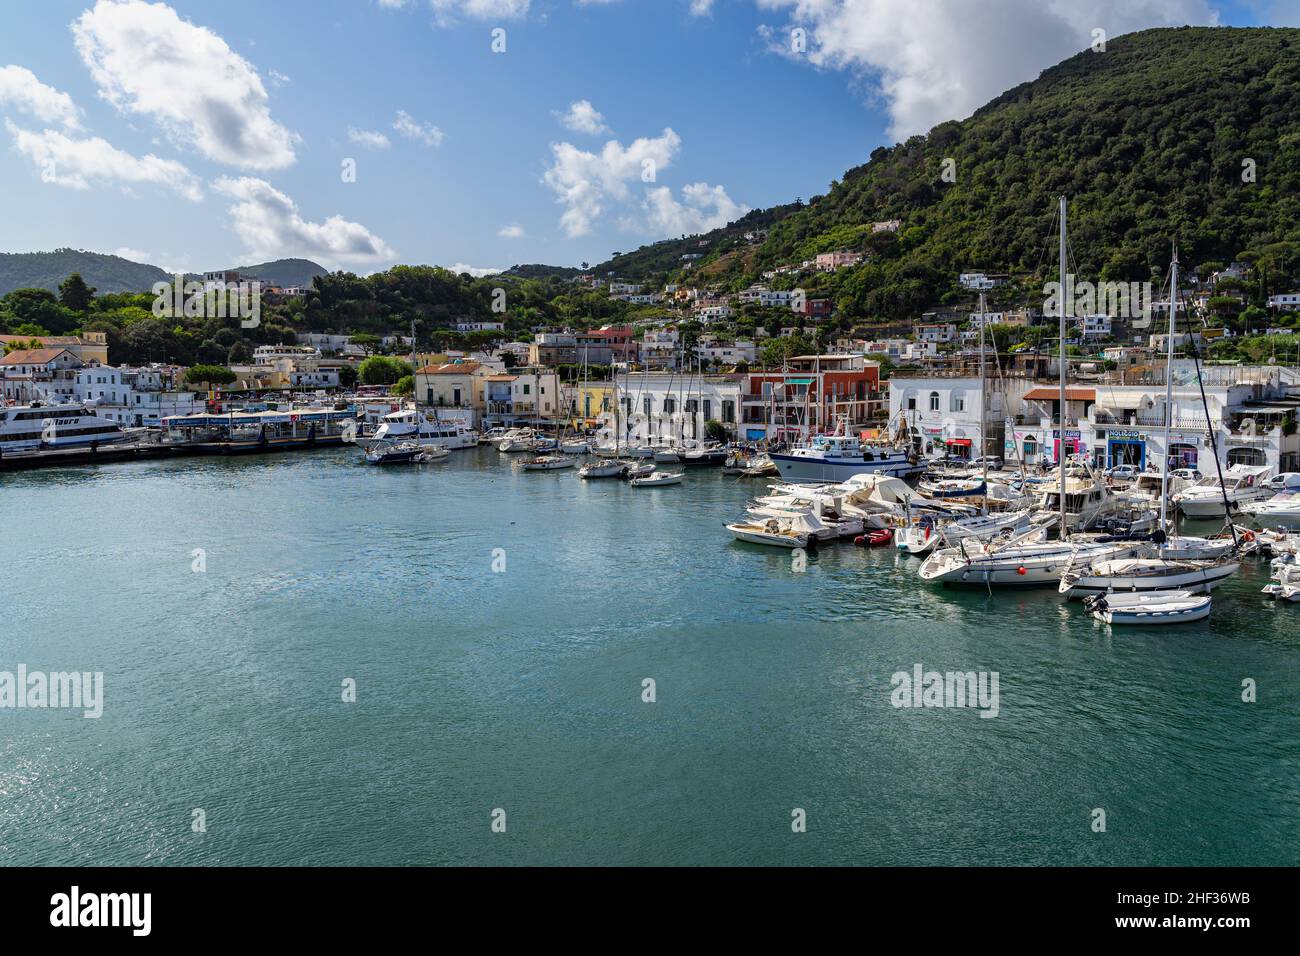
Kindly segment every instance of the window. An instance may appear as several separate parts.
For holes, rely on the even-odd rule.
[[[648,417],[652,415],[652,398],[648,396],[643,399],[644,414]]]
[[[940,396],[938,392],[931,392],[929,398],[929,410],[933,412],[939,411],[940,407]]]
[[[707,421],[712,419],[712,400],[708,399],[703,399],[703,415],[705,420]]]
[[[955,390],[950,397],[950,411],[955,412],[965,412],[965,400],[964,393]]]
[[[724,423],[730,424],[735,422],[735,402],[732,400],[723,400],[722,405],[722,419]]]
[[[673,414],[676,409],[676,400],[671,397],[665,397],[663,404],[664,414]]]
[[[523,384],[523,395],[530,395],[530,384]]]

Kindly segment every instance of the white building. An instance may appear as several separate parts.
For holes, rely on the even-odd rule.
[[[1005,419],[1019,404],[1019,397],[1033,384],[1023,380],[1009,379],[1005,381],[1006,394],[991,380],[982,391],[978,376],[964,377],[894,376],[889,379],[889,417],[891,421],[905,421],[919,436],[919,452],[924,455],[950,454],[966,458],[1001,454]],[[985,427],[987,444],[981,442],[981,418],[987,419]],[[987,414],[983,403],[985,394],[987,398]]]
[[[1267,304],[1268,308],[1276,310],[1285,310],[1289,311],[1300,310],[1300,292],[1284,294],[1271,296],[1268,300]]]
[[[946,344],[955,341],[958,333],[957,326],[952,323],[928,323],[915,326],[916,339],[922,342],[932,342],[938,344]]]
[[[705,363],[714,362],[726,366],[734,366],[741,363],[752,364],[756,362],[758,357],[758,347],[754,342],[746,340],[738,340],[729,345],[721,344],[696,346],[695,355],[698,360]]]
[[[729,305],[716,305],[700,309],[697,313],[697,317],[703,324],[707,324],[728,319],[734,315],[734,311]]]
[[[504,322],[486,321],[477,321],[473,322],[465,321],[456,323],[455,327],[456,331],[461,333],[478,332],[501,332],[505,330]]]
[[[204,401],[193,391],[168,390],[158,370],[147,368],[136,369],[105,366],[90,366],[77,371],[75,386],[75,398],[93,408],[97,416],[131,427],[158,426],[165,417],[202,412],[205,407]]]
[[[686,439],[704,439],[706,421],[718,420],[734,437],[740,408],[743,376],[713,375],[696,373],[640,372],[617,379],[616,388],[621,430],[620,442],[634,446],[653,443],[676,443]],[[613,415],[603,417],[602,436],[613,440]]]

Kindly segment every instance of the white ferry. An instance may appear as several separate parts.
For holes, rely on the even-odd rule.
[[[477,447],[479,435],[459,421],[442,421],[427,413],[422,414],[414,409],[407,409],[385,415],[373,436],[365,442],[367,446],[372,443],[414,441],[422,445],[435,444],[454,450]]]
[[[89,446],[93,444],[110,444],[124,441],[132,437],[119,423],[98,416],[81,403],[42,404],[34,402],[30,405],[0,408],[0,453],[29,450]]]
[[[809,444],[797,447],[785,453],[773,453],[769,456],[778,469],[781,478],[795,482],[842,482],[857,474],[876,474],[890,477],[905,478],[920,474],[924,469],[915,456],[904,450],[883,445],[864,444],[857,438],[842,433],[828,436],[815,436]]]

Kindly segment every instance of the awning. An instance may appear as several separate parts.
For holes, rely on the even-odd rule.
[[[1027,392],[1022,398],[1028,400],[1059,400],[1060,394],[1059,387],[1036,387]],[[1096,390],[1092,388],[1076,387],[1066,387],[1066,401],[1096,401]]]
[[[789,380],[786,380],[778,384],[784,387],[793,386],[810,386],[814,384],[814,379],[793,379]]]
[[[969,447],[973,444],[971,439],[957,438],[947,440],[946,444],[964,447]]]

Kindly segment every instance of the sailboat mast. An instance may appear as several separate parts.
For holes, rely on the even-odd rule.
[[[1067,198],[1062,196],[1060,202],[1059,272],[1060,276],[1059,305],[1059,375],[1060,379],[1059,396],[1058,456],[1059,474],[1060,534],[1062,541],[1068,537],[1066,522],[1066,456],[1065,452],[1067,392],[1067,365],[1065,348],[1067,313],[1072,296],[1068,279],[1067,246]]]
[[[982,468],[982,479],[984,483],[983,512],[988,514],[988,461],[986,431],[987,410],[986,406],[987,396],[985,360],[985,339],[986,317],[985,293],[982,289],[979,294],[980,348],[979,366],[981,389],[980,408],[981,414],[979,427]]]
[[[1161,492],[1160,529],[1168,536],[1167,519],[1168,476],[1170,465],[1170,449],[1172,414],[1172,367],[1174,352],[1174,342],[1176,331],[1176,316],[1178,305],[1178,255],[1175,241],[1171,266],[1170,309],[1170,318],[1167,338],[1165,424],[1163,438],[1163,451],[1164,459],[1162,471]],[[1161,548],[1165,547],[1162,541]]]

